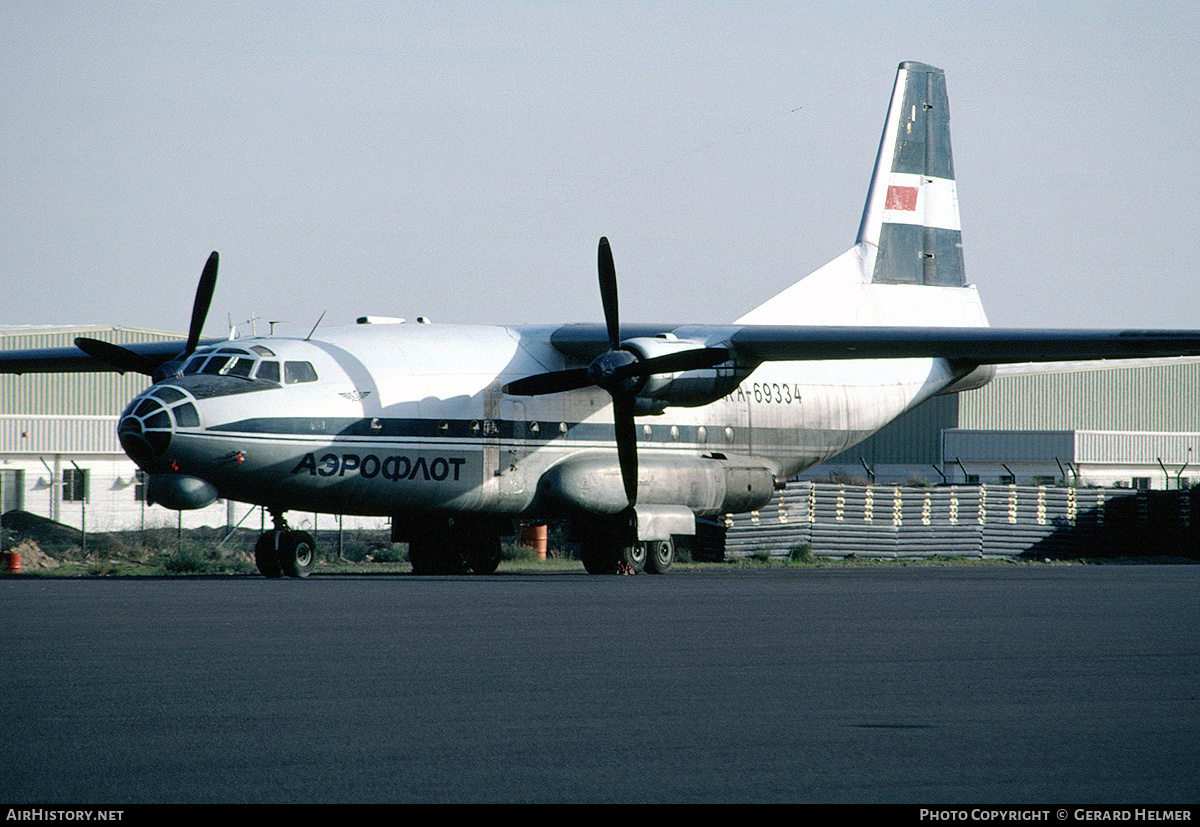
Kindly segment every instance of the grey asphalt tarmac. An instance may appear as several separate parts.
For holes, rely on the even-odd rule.
[[[609,578],[570,573],[481,577],[345,576],[273,581],[252,577],[0,580],[0,707],[3,711],[2,807],[30,803],[96,806],[159,802],[795,802],[1047,807],[1192,806],[1200,799],[1200,566],[1077,566],[801,568]]]

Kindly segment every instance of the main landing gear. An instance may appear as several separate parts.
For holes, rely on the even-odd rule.
[[[393,521],[393,542],[407,542],[409,560],[414,575],[457,575],[472,572],[479,574],[493,574],[501,561],[501,530],[498,523],[458,518],[449,518],[444,520],[430,519],[419,526]]]
[[[586,571],[590,574],[634,574],[642,571],[652,574],[662,574],[668,571],[674,561],[674,545],[671,539],[643,541],[630,541],[615,535],[600,534],[587,537],[581,541],[580,556]]]
[[[309,533],[288,528],[281,514],[272,512],[275,529],[263,533],[255,545],[255,563],[262,576],[269,578],[278,578],[284,575],[295,578],[307,577],[312,571],[316,558],[316,542]]]
[[[670,569],[675,557],[674,542],[669,536],[665,539],[637,540],[636,518],[626,514],[619,517],[607,518],[583,518],[572,521],[572,535],[579,544],[580,559],[589,574],[635,574],[643,571],[652,574],[664,574]]]

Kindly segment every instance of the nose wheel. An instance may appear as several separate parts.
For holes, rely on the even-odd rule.
[[[284,575],[295,578],[307,577],[312,571],[316,560],[316,544],[312,536],[306,532],[289,529],[285,527],[263,532],[255,546],[255,560],[257,568],[265,578],[278,578]]]

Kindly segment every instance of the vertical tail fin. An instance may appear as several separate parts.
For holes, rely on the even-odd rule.
[[[948,99],[943,70],[919,63],[907,62],[900,64],[857,241],[877,251],[870,272],[873,283],[961,286],[965,283],[958,204],[950,140]]]
[[[948,100],[943,70],[920,63],[907,61],[899,66],[855,246],[824,266],[737,320],[741,324],[975,326],[988,324],[976,291],[965,283],[958,202],[950,141]]]

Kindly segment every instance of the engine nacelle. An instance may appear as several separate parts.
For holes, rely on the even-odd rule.
[[[996,365],[983,365],[974,368],[968,373],[937,393],[939,395],[952,394],[982,388],[992,381],[996,373]]]
[[[146,499],[148,504],[157,504],[172,510],[191,510],[204,508],[215,502],[218,497],[218,491],[213,485],[202,479],[182,474],[152,474],[147,476],[146,489]]]
[[[638,456],[639,483],[637,500],[639,505],[670,505],[686,507],[700,517],[750,511],[763,507],[775,493],[775,470],[751,457],[726,457],[718,455],[699,457],[654,454],[647,452]],[[618,514],[628,507],[620,470],[613,452],[581,451],[550,467],[543,475],[539,484],[539,493],[547,500],[574,510],[603,514]]]
[[[713,368],[647,376],[637,393],[638,413],[646,413],[669,406],[698,407],[715,402],[733,391],[750,371],[738,369],[732,361]],[[657,337],[643,337],[622,341],[622,348],[633,352],[642,360],[685,351],[706,348],[705,343],[693,340],[676,338],[673,334],[664,334]]]

